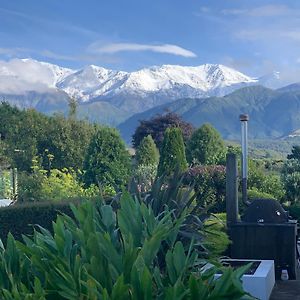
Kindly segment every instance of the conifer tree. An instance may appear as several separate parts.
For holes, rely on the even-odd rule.
[[[178,168],[179,171],[185,171],[187,168],[187,163],[185,153],[185,148],[183,140],[182,132],[180,128],[168,128],[165,132],[162,146],[161,151],[159,164],[158,169],[158,176],[165,175],[170,175]]]
[[[221,136],[217,130],[213,126],[209,124],[205,124],[201,126],[201,127],[194,131],[190,139],[187,144],[187,158],[189,163],[199,163],[204,165],[208,165],[219,164],[225,160],[226,148]]]
[[[159,152],[157,148],[151,135],[147,135],[149,136],[144,137],[137,149],[136,154],[136,158],[138,165],[146,165],[144,166],[152,165],[156,165],[157,167],[159,160]]]
[[[105,127],[98,129],[94,136],[93,136],[89,145],[85,159],[84,166],[85,173],[84,176],[84,181],[87,186],[94,184],[100,184],[104,186],[109,185],[119,188],[127,183],[131,172],[131,163],[129,154],[125,147],[125,145],[116,129]]]

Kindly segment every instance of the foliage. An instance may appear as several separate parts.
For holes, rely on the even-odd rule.
[[[206,234],[204,242],[204,246],[208,249],[211,257],[219,257],[223,255],[227,249],[231,242],[227,234],[226,221],[226,213],[219,213],[213,215],[205,221],[204,226],[205,232]]]
[[[11,180],[11,171],[9,170],[2,170],[2,171],[0,174],[0,197],[8,199],[12,198],[13,194]]]
[[[190,123],[186,122],[178,115],[174,113],[170,112],[163,115],[158,115],[154,117],[149,120],[144,120],[140,121],[140,125],[136,129],[133,135],[132,139],[132,143],[135,148],[137,148],[145,136],[151,135],[155,143],[159,149],[162,147],[165,132],[167,128],[178,127],[182,129],[183,138],[185,142],[189,139],[194,129]]]
[[[205,235],[204,225],[205,221],[210,215],[207,210],[207,208],[202,207],[201,204],[196,201],[196,194],[194,193],[193,184],[189,186],[185,182],[186,175],[182,173],[177,169],[172,176],[164,177],[157,177],[154,182],[150,190],[143,193],[141,193],[138,187],[133,183],[129,186],[131,194],[151,207],[155,215],[161,215],[167,207],[171,211],[172,211],[175,218],[180,218],[187,213],[187,215],[184,224],[178,234],[179,239],[184,243],[185,247],[188,247],[193,240],[201,257],[208,257],[207,249],[203,246],[203,242]]]
[[[194,183],[194,188],[196,196],[197,202],[203,207],[207,207],[210,211],[215,212],[225,212],[225,198],[226,180],[225,178],[226,174],[226,170],[224,166],[214,165],[216,166],[196,166],[189,168],[186,174],[186,183]]]
[[[194,131],[190,139],[187,144],[187,159],[190,164],[195,163],[199,163],[205,165],[211,165],[215,164],[224,163],[225,161],[226,148],[221,136],[217,130],[209,124],[205,124],[201,126],[201,127]]]
[[[134,179],[138,186],[141,192],[145,192],[150,190],[153,184],[157,174],[157,165],[152,164],[146,165],[140,164],[142,165],[139,165],[134,169],[133,174]]]
[[[248,266],[235,271],[229,268],[222,268],[223,274],[220,279],[214,281],[215,268],[201,273],[200,269],[201,263],[192,243],[187,249],[176,238],[184,219],[173,219],[171,211],[166,210],[157,217],[150,207],[132,198],[127,194],[122,195],[120,209],[115,213],[111,206],[100,204],[96,206],[89,201],[76,208],[72,206],[76,221],[67,216],[59,216],[53,225],[54,235],[42,228],[34,233],[33,239],[24,236],[24,243],[17,242],[9,235],[6,248],[0,248],[0,293],[1,299],[83,299],[201,299],[206,300],[221,299],[238,299],[247,294],[243,291],[240,278]]]
[[[165,132],[163,143],[161,150],[161,153],[158,168],[158,176],[167,175],[171,174],[177,169],[182,172],[187,169],[187,163],[185,153],[185,148],[183,140],[182,133],[180,128],[168,128]]]
[[[5,103],[0,104],[0,117],[1,121],[0,128],[0,133],[2,142],[5,146],[3,152],[0,156],[4,156],[6,161],[21,171],[31,172],[31,162],[34,157],[38,157],[45,169],[49,169],[49,154],[53,155],[53,159],[50,167],[59,169],[68,168],[73,168],[74,170],[81,169],[86,149],[92,135],[95,130],[95,126],[91,125],[84,121],[78,121],[73,118],[67,119],[59,115],[48,117],[32,109],[24,110],[20,110]]]
[[[298,160],[296,159],[290,159],[285,162],[285,163],[282,170],[282,174],[281,174],[284,185],[286,192],[286,200],[290,202],[291,204],[296,203],[300,201],[300,164]]]
[[[26,202],[28,203],[16,204],[6,207],[0,207],[0,238],[5,244],[9,232],[13,235],[15,239],[22,240],[22,234],[33,235],[34,227],[38,225],[43,227],[48,230],[52,231],[52,222],[56,220],[56,216],[57,216],[59,212],[72,216],[72,212],[70,208],[70,202],[59,202],[61,203],[45,202],[34,203]]]
[[[284,177],[284,182],[286,191],[286,195],[287,199],[290,203],[298,203],[300,200],[300,172],[292,172],[294,173],[288,174]]]
[[[84,159],[88,144],[89,144],[91,137],[95,130],[95,128],[83,121],[78,121],[72,118],[66,119],[61,116],[56,116],[49,119],[47,123],[47,129],[44,137],[38,142],[38,154],[42,159],[42,164],[45,169],[48,169],[49,161],[48,153],[54,156],[50,167],[60,169],[67,168],[71,168],[75,170],[82,169]]]
[[[297,220],[299,224],[300,220],[300,207],[299,203],[296,203],[288,207],[289,214],[292,218]]]
[[[252,200],[257,199],[273,199],[277,200],[276,199],[272,194],[270,194],[263,192],[260,191],[256,188],[250,188],[252,189],[248,189],[247,194],[248,199]]]
[[[292,153],[288,155],[287,154],[287,159],[295,159],[299,161],[300,161],[300,146],[293,146],[291,150]]]
[[[69,118],[74,120],[75,118],[76,120],[77,114],[77,102],[75,98],[71,97],[72,98],[69,98],[68,106],[69,106],[68,116]]]
[[[99,191],[95,186],[91,186],[85,190],[82,185],[78,182],[77,177],[75,173],[67,169],[63,169],[62,171],[56,169],[52,169],[49,176],[43,178],[41,189],[41,197],[39,200],[43,201],[44,200],[49,200],[56,201],[65,200],[71,198],[88,196],[96,196]]]
[[[285,192],[284,186],[282,182],[279,174],[268,172],[265,168],[265,166],[262,160],[249,160],[248,183],[248,188],[253,191],[255,190],[261,193],[269,194],[273,198],[281,201],[284,198]]]
[[[87,151],[84,164],[84,174],[83,179],[86,185],[89,186],[93,184],[104,186],[109,185],[116,187],[124,186],[128,182],[131,166],[129,154],[125,147],[125,145],[116,129],[105,127],[103,127],[98,129],[92,138]]]
[[[227,153],[237,154],[235,155],[240,156],[241,156],[242,153],[241,146],[234,144],[228,144],[227,147]]]
[[[150,134],[149,136],[144,137],[140,144],[139,145],[136,151],[136,160],[139,166],[140,165],[146,165],[144,166],[151,165],[158,165],[159,159],[159,152]]]
[[[19,201],[57,201],[66,200],[72,198],[80,198],[84,197],[89,198],[99,195],[99,188],[93,184],[88,188],[84,188],[82,183],[80,183],[75,172],[73,170],[63,169],[64,170],[53,169],[49,171],[42,169],[37,165],[33,165],[33,172],[30,174],[23,172],[19,174]]]

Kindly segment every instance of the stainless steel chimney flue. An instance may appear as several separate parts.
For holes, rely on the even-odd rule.
[[[248,164],[248,126],[249,116],[246,114],[242,114],[240,115],[241,127],[241,135],[242,155],[242,199],[245,204],[249,204],[247,194],[247,184]]]

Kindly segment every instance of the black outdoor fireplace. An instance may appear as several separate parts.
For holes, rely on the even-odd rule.
[[[231,251],[231,257],[239,259],[259,259],[274,260],[275,268],[275,273],[276,279],[280,279],[282,269],[288,269],[289,279],[296,279],[297,255],[296,246],[297,222],[293,220],[289,220],[287,214],[276,200],[266,199],[255,199],[250,205],[241,218],[242,221],[230,225],[230,236],[232,240]]]
[[[282,207],[279,202],[273,199],[254,199],[249,205],[242,217],[241,216],[242,221],[252,223],[284,223],[288,222],[288,214]]]
[[[238,217],[238,178],[237,161],[235,153],[227,155],[226,176],[226,205],[228,230],[232,243],[230,249],[230,257],[236,259],[245,259],[274,260],[276,279],[280,279],[281,271],[287,268],[289,279],[296,279],[297,255],[296,247],[297,231],[297,221],[289,219],[287,213],[282,207],[278,201],[271,199],[257,199],[250,202],[247,198],[247,142],[247,122],[250,118],[246,115],[241,115],[240,119],[242,123],[242,146],[243,153],[242,162],[242,183],[243,201],[246,207],[245,211],[240,221]]]

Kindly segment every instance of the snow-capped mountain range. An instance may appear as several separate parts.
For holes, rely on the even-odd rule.
[[[128,116],[168,102],[183,98],[204,98],[214,96],[222,96],[242,87],[261,84],[268,87],[280,86],[280,75],[276,73],[258,78],[252,78],[224,65],[216,64],[206,64],[194,67],[173,65],[165,65],[146,68],[133,72],[115,71],[92,65],[87,66],[79,70],[65,68],[52,64],[31,59],[13,59],[6,62],[0,60],[0,98],[1,98],[21,107],[34,107],[47,112],[60,109],[62,101],[65,110],[68,97],[75,97],[79,104],[85,105],[98,103],[114,110],[120,110]],[[51,109],[46,106],[51,104]]]

